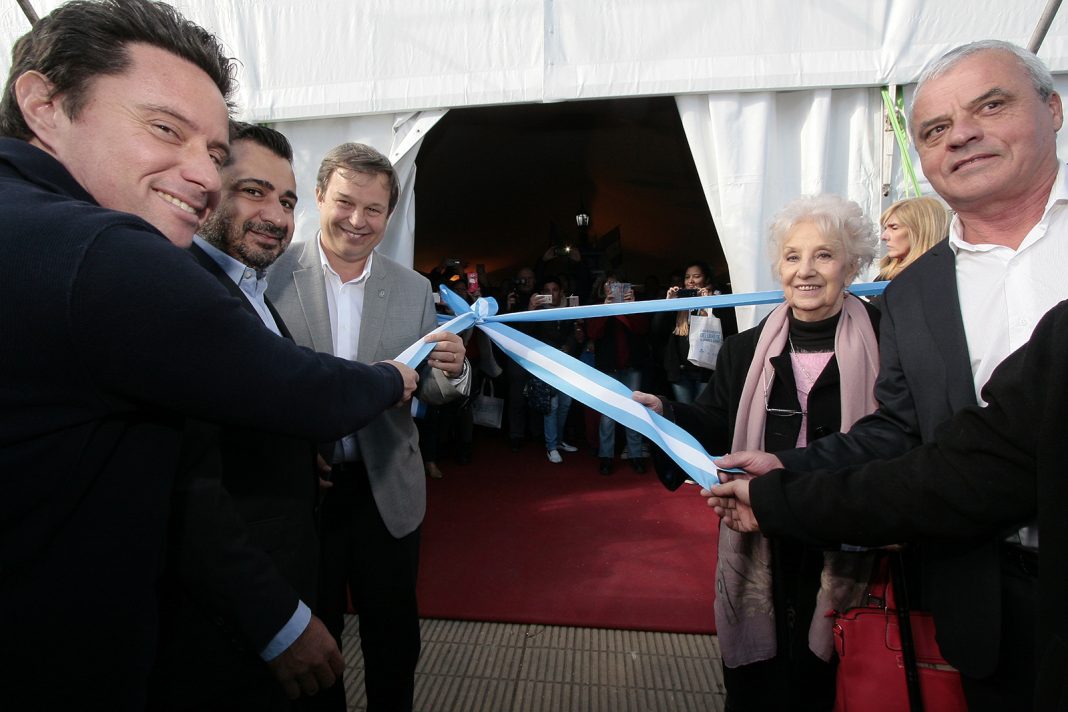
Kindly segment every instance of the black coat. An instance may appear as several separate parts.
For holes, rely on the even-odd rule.
[[[314,512],[318,490],[314,442],[240,426],[220,428],[203,422],[190,426],[220,443],[221,468],[189,468],[177,478],[173,500],[168,575],[164,583],[160,650],[152,690],[153,707],[185,709],[234,705],[236,699],[249,708],[288,707],[284,692],[258,654],[289,620],[300,601],[314,608],[317,580],[318,542]],[[198,262],[254,315],[255,311],[243,293],[212,257],[195,244],[189,249]],[[266,302],[284,338],[291,336],[271,304]]]
[[[937,428],[927,443],[896,459],[871,463],[861,468],[814,474],[774,471],[750,483],[754,509],[763,531],[770,535],[792,535],[823,545],[848,540],[857,544],[878,545],[904,540],[924,540],[969,549],[1037,517],[1041,539],[1039,578],[1040,596],[1035,709],[1068,711],[1068,518],[1064,512],[1068,494],[1064,449],[1068,435],[1068,302],[1063,302],[1042,318],[1029,343],[1002,362],[983,390],[987,408],[968,407]],[[981,595],[973,581],[956,592],[961,603]]]
[[[325,441],[353,431],[400,398],[401,377],[393,367],[361,365],[309,352],[274,336],[194,260],[141,218],[101,208],[53,157],[21,140],[0,138],[0,204],[5,222],[0,234],[0,608],[0,709],[142,709],[156,644],[158,579],[161,573],[171,485],[179,466],[187,415]]]

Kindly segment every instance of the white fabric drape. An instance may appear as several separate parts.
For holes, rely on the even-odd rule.
[[[726,93],[678,96],[676,100],[702,185],[729,265],[734,292],[748,292],[779,287],[771,272],[767,246],[767,226],[776,211],[799,194],[834,192],[856,201],[876,220],[880,212],[880,179],[878,147],[881,141],[881,100],[875,88],[825,89],[784,92]],[[751,327],[768,309],[739,308],[739,328]]]
[[[412,266],[414,253],[415,159],[424,136],[447,111],[441,110],[398,114],[380,114],[364,116],[274,123],[272,127],[286,135],[294,147],[294,168],[298,191],[295,240],[312,239],[319,228],[319,216],[315,198],[316,177],[321,160],[327,151],[346,141],[366,143],[387,155],[396,168],[401,185],[400,197],[387,229],[387,235],[378,250],[405,266]]]

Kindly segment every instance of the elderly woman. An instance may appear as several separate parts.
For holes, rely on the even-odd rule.
[[[878,280],[891,280],[929,249],[947,236],[950,222],[949,212],[938,200],[928,197],[918,197],[897,201],[884,211],[880,220],[882,231],[881,239],[886,245],[886,254],[879,263]]]
[[[821,436],[847,429],[876,406],[872,390],[877,371],[876,310],[847,292],[848,285],[873,259],[877,242],[873,224],[857,204],[834,195],[803,196],[786,205],[772,221],[770,246],[773,272],[781,282],[786,301],[755,327],[725,340],[711,386],[690,406],[635,392],[635,399],[674,420],[716,454],[729,450],[758,449],[772,451],[801,447]],[[834,704],[835,668],[830,609],[844,609],[862,594],[870,565],[868,554],[816,551],[791,540],[773,540],[720,528],[715,610],[729,710],[830,710]],[[667,457],[657,456],[657,470],[668,487],[676,488],[685,476]]]

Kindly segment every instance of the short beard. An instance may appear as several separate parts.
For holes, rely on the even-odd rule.
[[[212,245],[251,268],[261,271],[270,267],[285,250],[284,246],[277,254],[259,249],[252,249],[241,239],[248,231],[253,230],[274,235],[284,240],[287,230],[265,223],[260,223],[249,220],[240,226],[240,231],[235,232],[232,211],[217,210],[205,222],[200,231],[201,236]]]

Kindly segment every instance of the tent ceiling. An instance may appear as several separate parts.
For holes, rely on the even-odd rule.
[[[242,62],[240,104],[243,119],[270,121],[497,104],[546,102],[589,98],[910,83],[927,60],[957,44],[990,36],[1026,44],[1046,0],[803,0],[746,0],[740,3],[700,0],[360,0],[176,0],[185,14],[216,32]],[[1068,21],[1062,12],[1054,21],[1041,54],[1054,71],[1068,71]],[[2,0],[0,34],[6,47],[28,27],[14,0]],[[56,0],[32,0],[42,16],[60,3]]]

